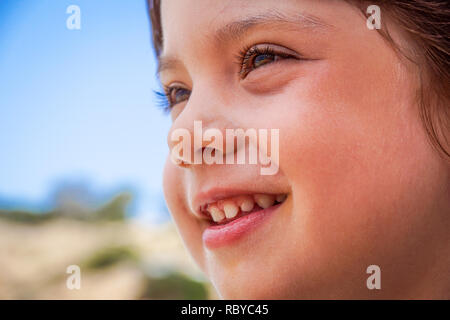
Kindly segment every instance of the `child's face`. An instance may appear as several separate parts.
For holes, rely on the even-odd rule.
[[[163,85],[181,87],[174,95],[175,103],[172,109],[173,129],[185,128],[193,134],[194,121],[201,119],[204,131],[208,128],[279,129],[279,172],[275,175],[261,175],[258,165],[223,165],[189,164],[178,166],[168,159],[164,176],[165,195],[171,212],[188,249],[224,298],[312,298],[394,296],[409,292],[425,277],[429,262],[435,260],[435,251],[449,227],[442,213],[449,211],[448,170],[428,144],[415,101],[417,84],[412,67],[406,65],[375,29],[370,31],[360,10],[342,1],[286,0],[221,1],[201,0],[162,0],[162,20],[164,43],[160,76]],[[198,210],[201,205],[233,196],[255,194],[288,195],[282,204],[259,214],[263,217],[217,232],[209,228],[214,222],[199,217]],[[366,286],[367,267],[373,264],[381,267],[383,288],[380,292],[369,291]],[[260,48],[243,69],[240,54],[251,54],[258,44]],[[176,145],[169,138],[169,147]]]

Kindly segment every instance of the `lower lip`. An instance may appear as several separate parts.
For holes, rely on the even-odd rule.
[[[270,216],[281,204],[280,204],[249,214],[241,217],[226,224],[209,226],[203,233],[203,241],[209,249],[213,249],[228,245],[233,243],[252,231]]]

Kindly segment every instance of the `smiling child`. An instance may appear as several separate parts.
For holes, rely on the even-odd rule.
[[[164,173],[164,192],[169,209],[188,250],[224,299],[450,299],[450,206],[449,103],[450,99],[449,36],[450,9],[447,1],[401,1],[273,0],[156,0],[149,2],[154,41],[159,63],[159,75],[173,122],[168,137],[170,151]],[[225,146],[228,129],[259,132],[269,131],[267,149],[279,152],[276,174],[261,175],[262,164],[193,161],[194,153],[208,154],[216,159],[237,154],[240,148]],[[195,121],[201,121],[202,130],[216,133],[215,138],[189,144],[189,150],[173,152],[180,140],[173,139],[180,130],[195,137]],[[379,266],[381,287],[370,290],[367,284],[367,267]],[[378,5],[381,28],[369,28],[366,10],[371,5]],[[271,139],[270,130],[279,130],[279,140]],[[216,141],[222,133],[223,141]]]

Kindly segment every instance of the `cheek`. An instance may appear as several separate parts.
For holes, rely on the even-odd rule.
[[[187,206],[185,184],[186,174],[185,169],[182,169],[174,165],[170,159],[168,158],[164,169],[163,182],[164,195],[170,212],[172,217],[185,245],[200,268],[204,270],[204,261],[201,233],[202,228],[198,220],[192,214]]]
[[[381,265],[392,259],[402,261],[413,258],[408,256],[421,241],[426,242],[427,235],[422,223],[431,219],[425,217],[439,194],[439,187],[443,182],[438,173],[438,160],[429,146],[412,98],[413,94],[408,85],[399,83],[394,75],[390,75],[391,88],[372,91],[374,84],[369,81],[354,80],[350,84],[339,82],[331,76],[316,82],[295,81],[290,88],[266,104],[265,115],[270,114],[271,127],[280,127],[280,169],[288,179],[292,188],[293,200],[292,220],[285,229],[290,238],[284,247],[289,248],[287,256],[294,255],[298,261],[310,261],[321,278],[332,284],[334,277],[349,278],[349,274],[364,277],[363,270],[375,260]],[[357,283],[365,283],[360,278],[353,280]],[[334,273],[330,273],[330,266],[335,266]],[[359,92],[371,92],[364,95]],[[300,264],[299,269],[306,267]]]
[[[319,207],[335,206],[334,210],[341,208],[355,213],[355,206],[375,209],[404,198],[407,194],[411,194],[411,186],[404,182],[416,183],[428,165],[435,166],[422,126],[413,101],[414,93],[407,81],[403,81],[397,72],[392,72],[392,63],[390,68],[354,70],[325,65],[317,69],[316,77],[296,82],[297,86],[289,90],[283,97],[284,103],[277,102],[285,109],[279,113],[289,115],[284,117],[281,135],[280,155],[284,172],[292,179],[292,183],[310,191],[309,200]],[[377,81],[380,77],[385,81]]]
[[[420,169],[428,159],[430,153],[422,126],[413,101],[414,93],[401,68],[397,70],[391,66],[399,66],[388,56],[375,65],[363,57],[353,57],[361,61],[365,68],[356,67],[349,70],[347,62],[329,64],[322,62],[314,66],[314,76],[306,77],[297,81],[286,91],[278,102],[277,113],[284,115],[281,132],[280,156],[285,173],[291,178],[294,184],[298,182],[304,188],[308,187],[312,191],[311,200],[334,202],[350,206],[357,199],[364,200],[369,205],[374,199],[394,197],[404,188],[404,183],[400,183],[399,177],[414,179]]]

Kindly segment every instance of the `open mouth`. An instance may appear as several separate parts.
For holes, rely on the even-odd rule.
[[[208,221],[209,225],[204,229],[202,237],[204,243],[210,250],[234,243],[257,228],[264,221],[269,221],[269,217],[275,212],[279,212],[279,209],[287,198],[287,194],[266,194],[258,193],[252,194],[231,196],[207,203],[200,206],[200,214]]]
[[[215,202],[202,205],[200,211],[205,217],[209,218],[213,225],[222,225],[227,224],[246,215],[276,206],[284,202],[287,196],[286,194],[279,194],[275,195],[271,194],[255,194],[251,195],[244,195],[236,196],[220,200]]]

